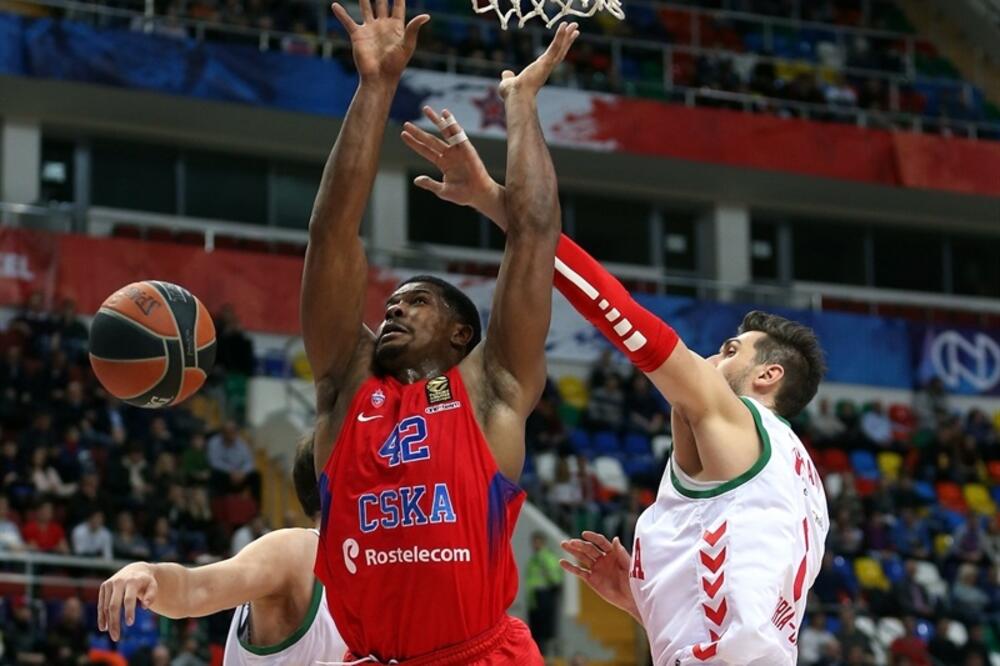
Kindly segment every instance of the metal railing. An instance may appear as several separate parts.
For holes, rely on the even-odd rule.
[[[83,589],[97,589],[105,578],[92,575],[96,572],[105,572],[109,575],[131,562],[123,560],[115,560],[93,557],[55,555],[33,552],[0,551],[0,563],[6,571],[0,571],[0,584],[24,586],[24,595],[30,600],[39,596],[39,592],[43,586]],[[44,573],[53,570],[79,570],[81,575],[73,575]],[[20,568],[20,572],[9,570]]]
[[[763,25],[827,31],[842,40],[852,35],[904,40],[907,44],[906,73],[823,65],[811,61],[742,53],[700,46],[700,37],[691,45],[665,43],[649,39],[583,33],[579,41],[609,52],[612,74],[609,85],[597,86],[595,91],[655,96],[692,106],[724,104],[747,111],[755,112],[779,110],[799,117],[852,123],[859,125],[924,131],[930,129],[976,138],[984,134],[1000,136],[1000,123],[971,120],[956,120],[901,111],[902,89],[915,81],[913,50],[920,37],[866,28],[855,28],[721,10],[706,10],[641,0],[632,3],[692,12],[692,24],[697,25],[699,16],[710,16],[728,20],[758,21]],[[690,57],[713,56],[728,58],[752,58],[755,63],[807,66],[817,72],[830,72],[856,78],[874,79],[887,86],[888,110],[870,110],[851,105],[818,104],[795,101],[749,93],[685,86],[674,80],[675,60],[682,55]],[[125,9],[75,0],[23,0],[29,4],[61,10],[74,19],[89,17],[100,25],[124,20],[132,29],[178,36],[178,28],[200,42],[219,34],[253,43],[262,51],[278,48],[287,40],[302,44],[326,60],[336,53],[349,54],[350,44],[342,35],[326,32],[326,10],[318,20],[319,32],[316,36],[186,17],[157,15],[152,0],[135,0],[136,9]],[[497,76],[509,63],[418,49],[412,61],[413,66],[452,73]],[[655,82],[621,83],[623,62],[627,56],[635,57],[643,53],[658,61],[663,79]],[[500,29],[473,14],[461,15],[435,11],[436,18],[488,31]],[[548,31],[531,24],[522,30],[531,36],[533,50],[539,50]],[[963,96],[970,97],[973,87],[968,82],[920,76],[920,81],[941,82],[962,86]],[[556,75],[552,85],[575,85],[573,79]],[[427,0],[417,0],[411,9],[418,12]]]

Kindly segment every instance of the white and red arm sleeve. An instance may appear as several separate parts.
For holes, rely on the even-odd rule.
[[[647,373],[655,370],[667,360],[680,340],[673,329],[636,302],[620,282],[580,247],[563,233],[556,251],[554,284],[580,314],[591,323],[639,369]]]

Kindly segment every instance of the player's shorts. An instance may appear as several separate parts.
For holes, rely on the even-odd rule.
[[[527,625],[519,619],[506,615],[496,626],[473,639],[432,653],[398,663],[404,666],[542,666],[544,661]],[[347,663],[356,662],[358,658],[349,651],[343,660]]]

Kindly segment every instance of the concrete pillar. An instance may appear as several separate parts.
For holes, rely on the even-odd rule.
[[[383,251],[389,253],[405,249],[407,245],[408,197],[409,178],[404,167],[389,164],[381,167],[376,177],[370,202],[370,233],[366,235],[370,241],[370,247],[376,251],[376,256]]]
[[[749,208],[742,204],[716,203],[706,213],[699,226],[701,241],[701,273],[707,278],[728,284],[706,296],[724,301],[738,299],[739,286],[749,284],[752,280],[750,247],[751,241],[750,218]]]
[[[40,191],[41,133],[40,125],[34,121],[5,117],[0,126],[0,202],[30,204],[38,202]]]

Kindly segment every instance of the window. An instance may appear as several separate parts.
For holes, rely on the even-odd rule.
[[[662,227],[663,265],[666,273],[687,272],[697,271],[698,265],[698,248],[696,223],[692,214],[666,210],[663,214]]]
[[[573,201],[574,236],[577,242],[601,261],[649,265],[653,262],[650,249],[650,236],[651,206],[648,202],[622,200],[586,195],[575,195]]]
[[[751,262],[751,274],[754,279],[775,280],[779,278],[778,237],[778,223],[759,221],[754,220],[751,224],[751,242],[750,246]]]
[[[267,221],[268,178],[266,161],[247,156],[192,152],[186,154],[185,165],[185,214],[189,216],[263,224]]]
[[[74,146],[72,142],[55,140],[43,137],[41,155],[40,178],[40,197],[43,202],[74,202]]]
[[[408,224],[408,237],[409,241],[468,247],[479,247],[483,246],[484,222],[476,211],[469,207],[460,206],[440,200],[434,194],[412,185],[412,179],[409,187]]]
[[[866,284],[865,227],[809,221],[800,221],[792,227],[793,263],[793,276],[796,280],[859,285]]]
[[[322,167],[314,165],[284,164],[275,164],[271,193],[274,212],[274,224],[283,227],[303,230],[307,228],[313,205],[322,174]]]
[[[93,144],[91,154],[91,201],[94,205],[170,214],[177,213],[176,151],[172,148],[145,144],[104,141],[98,141]]]
[[[952,255],[951,259],[953,291],[958,294],[995,298],[1000,297],[1000,238],[957,236],[951,240]]]
[[[943,237],[939,234],[896,228],[875,228],[872,234],[874,246],[874,286],[921,291],[943,291],[944,286],[943,273]]]

